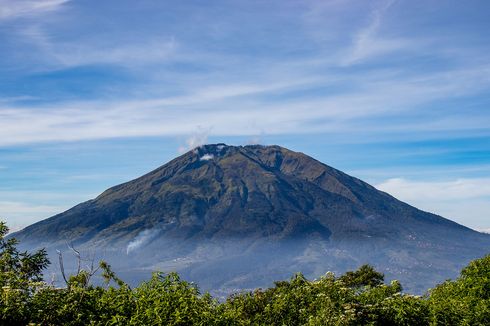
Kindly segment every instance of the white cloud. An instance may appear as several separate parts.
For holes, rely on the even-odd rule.
[[[20,229],[40,220],[41,219],[46,218],[66,210],[68,207],[53,206],[47,205],[37,205],[24,202],[4,201],[0,201],[0,219],[6,222],[12,232]]]
[[[37,214],[42,214],[46,215],[53,214],[60,211],[64,208],[56,206],[38,205],[33,205],[27,204],[20,202],[0,201],[0,215],[3,216],[15,216],[13,215],[20,216],[29,215],[34,213]]]
[[[463,176],[459,179],[473,179],[478,176],[485,175],[490,171],[490,165],[486,164],[478,165],[475,165],[468,166],[443,166],[439,165],[431,166],[427,166],[422,169],[418,166],[395,165],[388,167],[378,168],[358,169],[347,171],[350,175],[356,176],[364,180],[369,180],[373,184],[382,184],[390,180],[433,179],[443,179],[451,175],[456,176]],[[428,150],[423,152],[423,155],[437,154],[435,155],[451,153],[449,151],[443,152],[439,152],[436,150]],[[397,156],[399,159],[403,159],[409,156],[413,156],[415,153],[403,153]],[[404,178],[391,178],[395,175],[404,175]],[[376,153],[376,155],[388,155],[384,153]]]
[[[11,202],[22,203],[25,198],[29,198],[34,199],[42,203],[50,203],[49,206],[54,207],[59,207],[56,205],[52,205],[52,203],[65,202],[68,204],[72,204],[74,205],[80,202],[88,199],[93,198],[98,194],[94,193],[90,194],[84,193],[80,193],[74,194],[63,192],[35,191],[23,191],[10,188],[8,189],[0,188],[0,198],[5,202]]]
[[[243,135],[328,132],[332,133],[350,130],[359,132],[376,130],[377,134],[392,131],[402,131],[485,130],[489,122],[486,116],[470,116],[463,109],[456,112],[419,111],[420,115],[431,114],[430,118],[407,122],[403,120],[388,124],[382,123],[384,115],[389,117],[431,102],[440,99],[446,99],[480,92],[490,88],[490,65],[476,68],[449,71],[424,77],[400,77],[395,81],[393,75],[382,73],[347,75],[344,79],[359,87],[349,92],[338,94],[325,93],[320,96],[306,99],[269,101],[262,96],[296,87],[300,88],[312,81],[307,79],[268,85],[264,82],[249,85],[238,84],[218,85],[196,89],[183,96],[139,100],[67,102],[50,106],[0,106],[0,146],[39,142],[84,140],[109,138],[165,135],[170,136],[194,135],[197,126],[201,126],[206,135]],[[202,145],[204,135],[195,135],[188,140],[187,149]],[[317,80],[314,85],[324,85],[326,81]],[[364,119],[378,118],[365,123]],[[218,92],[222,87],[223,93]]]
[[[70,0],[0,0],[0,20],[5,19],[18,18],[16,17],[35,15],[59,9],[62,5],[68,2]]]
[[[419,199],[422,197],[426,200],[439,200],[443,199],[448,201],[466,199],[478,197],[490,197],[490,178],[472,179],[461,179],[449,181],[437,181],[433,182],[408,180],[401,178],[392,178],[394,179],[389,179],[382,183],[378,184],[381,189],[388,192],[392,191],[396,191],[397,194],[408,200],[414,200]]]
[[[42,191],[23,191],[12,189],[2,189],[0,191],[0,220],[5,221],[12,231],[20,229],[38,221],[62,212],[79,203],[95,197],[95,194],[69,193]]]
[[[457,222],[467,226],[476,228],[487,223],[490,217],[490,178],[473,178],[459,179],[447,181],[419,181],[400,178],[392,178],[376,185],[377,188],[390,194],[403,201],[423,210],[431,212],[451,219]]]
[[[380,189],[389,192],[396,192],[396,194],[407,200],[415,200],[423,198],[425,200],[438,200],[442,199],[450,201],[456,199],[466,199],[478,197],[490,197],[490,178],[472,179],[459,179],[451,181],[437,181],[433,182],[423,181],[416,181],[399,178],[393,178],[377,185]]]

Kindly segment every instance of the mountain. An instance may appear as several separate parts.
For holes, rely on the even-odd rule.
[[[147,278],[151,270],[177,270],[185,277],[200,284],[206,290],[227,293],[234,290],[270,285],[272,281],[282,279],[300,271],[310,277],[318,277],[329,271],[342,272],[368,262],[387,275],[388,279],[399,279],[408,291],[420,292],[456,274],[467,262],[490,252],[490,235],[477,232],[439,216],[419,210],[359,180],[303,154],[277,146],[231,146],[217,144],[201,146],[134,180],[108,189],[96,198],[80,204],[62,213],[32,225],[14,234],[28,248],[46,247],[52,253],[70,243],[79,248],[104,256],[122,276],[134,282]]]

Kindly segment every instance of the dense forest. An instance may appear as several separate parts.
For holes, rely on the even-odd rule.
[[[7,325],[490,325],[490,255],[472,262],[461,271],[461,275],[456,280],[444,282],[422,296],[411,295],[403,292],[402,286],[397,280],[385,285],[383,275],[368,265],[361,266],[358,270],[339,276],[329,273],[316,280],[308,280],[301,274],[296,274],[288,281],[279,281],[271,288],[233,294],[223,301],[219,301],[208,294],[201,294],[196,285],[180,279],[178,274],[155,272],[150,280],[133,289],[117,276],[106,262],[100,262],[99,270],[105,281],[104,287],[91,284],[90,279],[94,271],[81,268],[75,275],[66,276],[66,286],[58,288],[43,280],[43,271],[49,263],[45,250],[31,253],[18,251],[16,239],[6,239],[8,227],[0,221],[0,325]]]

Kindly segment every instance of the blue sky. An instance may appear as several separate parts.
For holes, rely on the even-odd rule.
[[[94,197],[108,187],[132,179],[161,165],[187,149],[205,142],[241,145],[252,143],[277,144],[309,154],[323,162],[365,180],[409,203],[474,228],[490,229],[490,34],[489,1],[205,1],[132,1],[0,0],[0,217],[17,229]]]

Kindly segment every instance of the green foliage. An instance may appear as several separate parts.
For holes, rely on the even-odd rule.
[[[1,289],[0,304],[0,324],[7,325],[15,325],[19,323],[25,323],[29,320],[30,312],[30,308],[29,301],[32,295],[41,284],[42,276],[42,271],[48,266],[49,262],[45,251],[41,250],[34,253],[20,252],[15,246],[19,243],[13,238],[7,239],[4,237],[8,234],[9,230],[5,223],[0,222],[0,285]]]
[[[275,287],[263,291],[257,290],[251,293],[238,294],[229,298],[225,304],[228,315],[237,316],[238,324],[249,325],[320,325],[324,324],[343,325],[353,317],[348,303],[353,301],[355,293],[335,278],[333,274],[329,273],[317,281],[309,281],[301,274],[297,274],[289,281],[276,282]]]
[[[204,325],[209,324],[212,320],[214,302],[209,294],[201,296],[196,286],[180,279],[176,273],[165,274],[159,273],[154,273],[151,281],[145,282],[133,291],[135,305],[129,320],[131,325]]]
[[[441,324],[456,325],[490,325],[490,254],[485,257],[471,262],[470,264],[462,270],[460,277],[454,281],[447,281],[430,291],[430,295],[429,299],[431,312],[431,323],[435,325]]]
[[[346,286],[358,288],[360,287],[367,286],[374,287],[383,284],[384,279],[384,275],[376,271],[372,266],[368,265],[363,265],[356,271],[349,271],[340,277],[340,280],[344,282]]]
[[[408,325],[412,326],[423,325],[428,325],[428,310],[427,301],[418,296],[399,293],[400,285],[395,281],[390,285],[381,285],[371,289],[361,294],[359,300],[361,304],[359,317],[356,323],[364,325]]]
[[[42,272],[49,264],[45,250],[41,250],[31,254],[27,252],[21,252],[15,247],[18,243],[15,238],[5,239],[5,237],[9,230],[4,222],[0,222],[0,286],[7,286],[15,288],[25,288],[31,282],[37,282],[42,280]]]
[[[490,325],[490,256],[471,262],[456,281],[447,281],[431,290],[423,297],[404,294],[399,282],[383,283],[384,276],[368,265],[361,266],[358,270],[349,272],[339,277],[329,272],[318,280],[309,281],[301,274],[296,274],[288,281],[275,282],[274,287],[231,295],[225,302],[220,303],[208,294],[201,294],[197,286],[181,279],[177,273],[154,273],[150,280],[133,289],[115,275],[107,263],[101,261],[100,268],[106,283],[105,287],[90,285],[91,272],[82,270],[68,278],[67,287],[57,288],[42,282],[42,271],[48,264],[45,251],[39,251],[32,254],[16,250],[17,241],[4,239],[8,231],[4,223],[0,223],[0,325],[234,325],[430,325]]]

